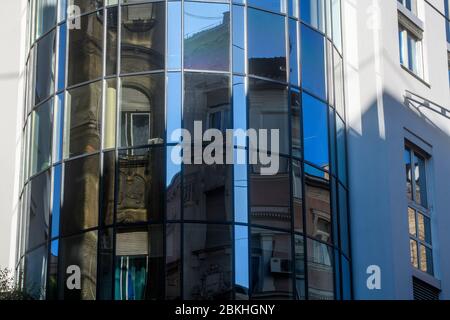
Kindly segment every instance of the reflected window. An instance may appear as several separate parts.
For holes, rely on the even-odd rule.
[[[304,300],[306,296],[305,289],[305,249],[305,244],[304,236],[295,234],[295,277],[296,295],[295,300]]]
[[[165,49],[165,2],[152,3],[126,6],[122,7],[121,30],[121,74],[130,73],[161,69],[164,69],[165,59],[164,61]]]
[[[252,279],[251,283],[252,289],[252,299],[257,300],[288,300],[293,298],[292,261],[291,234],[287,233],[265,229],[251,228],[251,271]]]
[[[85,15],[79,18],[80,28],[73,28],[69,29],[69,39],[68,48],[69,52],[68,57],[68,86],[69,86],[100,78],[102,74],[103,64],[102,60],[103,44],[103,16],[98,13],[92,13],[94,14]]]
[[[88,85],[75,88],[67,92],[66,117],[64,141],[64,152],[65,158],[94,152],[100,149],[101,137],[101,128],[102,92],[102,82],[98,81]]]
[[[281,16],[249,8],[247,13],[248,39],[248,69],[249,74],[273,79],[286,82],[286,55],[285,32],[285,18]]]
[[[101,191],[102,191],[101,210],[101,223],[107,226],[113,224],[114,216],[115,195],[115,191],[116,161],[115,151],[111,151],[103,153],[103,173],[101,179],[102,186]]]
[[[212,70],[221,70],[225,71],[229,70],[230,54],[229,46],[230,44],[230,6],[227,4],[219,4],[195,2],[186,2],[184,5],[184,67],[187,69]]]
[[[289,155],[289,116],[288,95],[287,86],[267,81],[254,79],[249,79],[249,127],[256,130],[264,129],[268,130],[268,140],[267,145],[269,152],[273,143],[279,143],[279,153]],[[270,130],[279,130],[279,141],[271,141],[272,134]],[[256,148],[255,145],[250,147]]]
[[[307,242],[308,266],[308,298],[311,300],[334,300],[334,280],[333,267],[334,263],[333,252],[332,248],[320,242],[308,239]]]
[[[122,78],[121,85],[120,118],[120,146],[124,147],[141,146],[153,144],[160,144],[164,142],[165,131],[164,88],[165,79],[163,74],[150,74],[152,75],[135,76]]]
[[[105,72],[106,76],[113,75],[117,73],[117,54],[118,32],[118,7],[107,8],[107,20],[106,43],[105,57],[106,59],[106,68]]]
[[[31,249],[49,240],[49,225],[50,207],[51,179],[50,171],[47,171],[35,177],[31,181],[28,223],[27,250]]]
[[[44,245],[29,253],[25,257],[24,284],[25,293],[30,296],[34,300],[44,300],[46,296],[46,285],[47,263],[47,258],[48,246]]]
[[[302,24],[301,31],[301,36],[302,78],[302,85],[304,89],[326,101],[326,67],[325,44],[325,40],[324,36],[308,27]]]
[[[51,165],[52,146],[53,114],[53,98],[36,109],[32,114],[32,132],[31,155],[32,162],[31,173],[32,175],[41,171],[47,168]]]
[[[99,154],[70,161],[65,163],[64,174],[64,185],[63,202],[61,212],[61,234],[64,236],[97,226],[99,209],[98,199],[99,181]]]
[[[116,222],[124,224],[152,221],[159,221],[163,218],[164,206],[164,183],[165,161],[164,153],[162,148],[153,147],[148,149],[134,149],[124,150],[119,152],[118,167],[119,180],[117,205]]]
[[[301,162],[297,160],[292,160],[292,197],[294,216],[294,228],[296,232],[303,232],[303,187],[302,170],[302,166]]]
[[[55,64],[55,49],[56,33],[57,32],[53,31],[47,35],[40,40],[37,44],[36,59],[36,77],[35,100],[35,104],[38,104],[43,101],[51,95],[54,91],[55,71],[54,72]]]
[[[183,257],[184,261],[183,271],[184,291],[184,298],[188,300],[229,300],[232,296],[232,233],[231,226],[207,224],[184,224],[184,253]]]
[[[164,264],[163,241],[163,229],[161,225],[151,225],[151,226],[140,228],[135,228],[119,229],[116,234],[115,253],[115,289],[114,296],[115,300],[148,300],[163,299],[164,285]]]
[[[38,38],[44,34],[52,28],[56,24],[57,8],[57,0],[35,0],[35,19],[36,27],[35,25],[36,38]]]
[[[61,247],[59,265],[60,265],[59,272],[58,287],[59,293],[59,299],[70,300],[96,300],[97,269],[97,253],[98,231],[90,231],[79,235],[61,239],[60,242]],[[67,273],[67,271],[70,266],[79,266],[81,278],[80,280],[81,288],[79,289],[70,289],[65,285],[70,277],[74,273]],[[77,189],[68,189],[72,191]]]
[[[325,32],[325,0],[300,0],[300,6],[301,20],[306,23],[319,30],[322,32]]]
[[[329,170],[329,158],[328,135],[328,108],[326,104],[303,92],[302,98],[303,114],[303,124],[304,156],[305,160],[325,170]]]
[[[332,233],[332,225],[330,191],[330,186],[327,174],[316,170],[311,173],[308,166],[305,166],[305,206],[307,231],[308,235],[318,240],[331,244],[333,241],[331,231]]]

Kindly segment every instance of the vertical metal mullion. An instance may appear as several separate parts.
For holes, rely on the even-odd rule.
[[[181,179],[180,212],[180,239],[181,243],[180,248],[180,295],[181,299],[184,299],[184,233],[185,229],[184,216],[184,175],[185,167],[184,162],[181,166]],[[184,116],[184,98],[185,94],[184,89],[184,85],[185,81],[184,76],[184,16],[184,10],[185,0],[180,0],[181,8],[181,39],[178,40],[181,42],[180,48],[181,47],[181,87],[181,127],[185,129]],[[184,149],[182,155],[184,158]]]

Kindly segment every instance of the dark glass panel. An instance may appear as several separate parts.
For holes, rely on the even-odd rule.
[[[247,13],[248,39],[248,63],[249,73],[255,75],[281,81],[286,81],[286,55],[285,32],[285,24],[284,17],[254,9],[249,8]]]
[[[63,201],[61,213],[61,234],[64,235],[72,234],[98,225],[98,214],[99,166],[99,154],[70,161],[65,163],[64,180],[64,186]]]
[[[98,13],[93,13],[79,18],[80,28],[69,28],[69,37],[68,74],[68,87],[80,83],[81,83],[101,77],[103,64],[102,60],[103,44],[103,16]]]
[[[305,160],[310,162],[325,170],[329,170],[329,157],[328,134],[328,109],[327,105],[307,94],[303,92],[302,99],[303,112],[304,156]]]
[[[426,183],[425,158],[415,153],[414,154],[413,159],[414,163],[415,181],[415,202],[426,208],[428,206],[427,202]]]
[[[35,26],[36,38],[38,38],[44,34],[52,28],[56,24],[57,8],[57,0],[35,0],[35,18],[36,28]]]
[[[292,160],[292,197],[294,217],[294,228],[296,232],[303,232],[303,187],[302,170],[302,166],[301,162],[297,160]]]
[[[305,285],[305,243],[304,236],[295,234],[295,275],[296,295],[295,300],[305,300],[306,295],[305,290],[306,292]]]
[[[289,155],[289,120],[288,91],[286,86],[267,81],[254,79],[249,79],[249,127],[256,130],[264,129],[268,130],[269,141],[267,143],[268,150],[272,151],[271,147],[272,143],[279,143],[279,153]],[[270,130],[279,130],[279,141],[272,141]]]
[[[51,241],[50,247],[50,251],[48,259],[48,272],[47,279],[48,277],[47,283],[48,283],[46,292],[46,296],[47,300],[56,300],[58,292],[57,290],[58,272],[58,267],[59,245],[59,240]]]
[[[293,298],[292,259],[291,234],[277,231],[255,228],[251,228],[251,245],[251,269],[252,279],[251,284],[253,300],[288,300]]]
[[[232,233],[231,226],[207,224],[184,224],[184,253],[183,257],[184,261],[183,273],[184,291],[184,298],[188,300],[228,300],[232,298]]]
[[[112,300],[113,286],[113,242],[114,244],[113,235],[113,228],[109,228],[104,230],[100,231],[99,241],[98,264],[98,272],[99,272],[97,277],[98,281],[98,300]]]
[[[120,127],[121,133],[121,139],[120,146],[125,147],[139,146],[153,144],[160,144],[164,142],[165,132],[165,124],[164,93],[165,79],[163,74],[150,74],[150,75],[123,77],[121,83]]]
[[[164,197],[165,157],[163,148],[154,147],[152,148],[123,150],[119,152],[118,167],[119,181],[118,189],[117,210],[116,223],[131,223],[162,220],[164,211]]]
[[[181,228],[180,224],[171,223],[166,225],[166,255],[165,266],[166,274],[165,272],[166,286],[166,296],[165,298],[169,300],[177,300],[181,299],[181,273],[182,269],[181,252]]]
[[[47,168],[51,165],[52,143],[53,105],[53,98],[36,109],[32,115],[32,131],[31,154],[32,163],[31,172],[32,175],[41,171]]]
[[[308,268],[308,298],[311,300],[334,300],[334,289],[333,266],[334,265],[333,252],[332,248],[322,243],[309,239],[307,240]]]
[[[58,285],[59,299],[70,300],[96,300],[97,268],[97,249],[98,235],[97,231],[91,231],[82,234],[66,238],[60,240],[61,249],[60,252]],[[72,288],[77,276],[80,276],[80,289]],[[72,191],[77,189],[68,189]]]
[[[160,69],[164,69],[165,37],[165,2],[152,3],[126,6],[122,7],[121,30],[121,73],[129,73],[146,71]]]
[[[67,28],[66,23],[65,23],[58,27],[59,33],[58,55],[58,59],[57,70],[58,70],[57,77],[57,91],[61,91],[65,88],[66,74],[66,60],[67,38]]]
[[[24,286],[25,292],[31,299],[36,300],[44,300],[46,295],[46,285],[47,265],[48,245],[44,245],[31,252],[26,254],[25,259],[25,264],[24,277],[25,281]]]
[[[68,4],[70,5],[68,6],[77,6],[79,9],[79,13],[81,14],[92,11],[96,10],[103,7],[103,0],[69,0]]]
[[[309,166],[305,166],[305,182],[306,222],[308,235],[324,242],[333,243],[332,234],[332,226],[330,190],[330,186],[328,178],[328,174],[319,171]]]
[[[116,158],[115,151],[111,151],[103,154],[103,173],[101,179],[102,186],[101,190],[102,194],[101,207],[101,217],[103,225],[109,225],[113,224],[114,217],[115,195]]]
[[[225,71],[229,70],[230,54],[229,46],[230,44],[230,8],[228,4],[219,4],[195,2],[186,2],[184,5],[184,67],[187,69],[212,70],[221,70]]]
[[[250,272],[249,274],[249,228],[246,226],[242,226],[236,225],[234,229],[235,233],[234,234],[235,264],[235,299],[240,300],[248,300],[249,298]]]
[[[165,266],[163,248],[163,229],[161,225],[151,225],[147,227],[119,229],[116,235],[115,258],[115,300],[150,300],[163,299],[164,285],[165,280],[164,267]]]
[[[302,21],[307,23],[315,28],[321,30],[319,31],[325,32],[325,0],[301,0],[300,4],[300,9],[301,17]]]
[[[106,68],[105,73],[108,77],[108,75],[113,75],[117,73],[117,58],[118,32],[118,7],[107,8],[107,21],[106,44],[105,56],[106,58]]]
[[[102,85],[101,80],[88,85],[69,90],[67,96],[65,134],[65,158],[94,152],[100,149],[101,135],[101,128],[102,92]]]
[[[47,35],[40,40],[37,44],[36,59],[36,76],[35,99],[34,103],[38,104],[43,101],[50,96],[54,92],[55,70],[55,54],[56,32],[52,31]]]
[[[286,229],[290,229],[291,225],[290,194],[290,177],[289,160],[286,158],[279,158],[280,164],[277,174],[273,175],[261,175],[259,171],[258,165],[251,165],[250,182],[250,207],[251,223],[264,226],[281,228]]]
[[[181,202],[182,194],[181,181],[182,177],[181,174],[181,148],[177,147],[168,147],[166,157],[166,214],[167,220],[179,220],[181,217]],[[173,161],[176,159],[180,160],[180,161]]]
[[[301,30],[301,38],[302,76],[302,85],[304,89],[321,98],[324,100],[327,98],[326,93],[326,74],[325,43],[325,39],[322,35],[306,26],[302,25]]]
[[[203,131],[209,129],[217,129],[223,132],[227,129],[231,127],[230,96],[230,78],[226,75],[198,73],[185,73],[185,87],[184,108],[183,106],[184,115],[183,119],[185,128],[192,134],[194,133],[194,121],[202,121]]]
[[[351,267],[350,263],[346,258],[342,256],[341,258],[342,262],[342,274],[343,294],[343,300],[352,300],[352,296],[351,277]]]
[[[301,99],[300,94],[298,90],[293,89],[290,93],[291,122],[291,138],[292,140],[291,153],[293,157],[299,158],[301,157],[302,141],[302,136],[301,113]]]
[[[409,200],[413,200],[412,195],[412,174],[411,155],[411,151],[409,148],[405,148],[404,153],[404,162],[406,173],[406,193]]]
[[[53,170],[53,187],[52,200],[51,229],[51,237],[52,239],[59,236],[60,228],[60,218],[61,206],[62,184],[62,165],[56,165]]]
[[[37,176],[31,180],[31,187],[28,226],[29,231],[28,233],[27,250],[31,249],[49,240],[49,227],[50,205],[51,181],[51,176],[50,171],[47,171]]]

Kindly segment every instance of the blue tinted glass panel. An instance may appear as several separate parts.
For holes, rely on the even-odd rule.
[[[327,122],[328,114],[327,105],[313,97],[305,93],[302,94],[303,101],[303,116],[304,138],[304,154],[305,160],[310,162],[324,169],[328,169],[329,163],[328,140],[328,120]]]
[[[66,64],[66,51],[67,33],[66,24],[64,23],[58,28],[59,32],[59,38],[58,61],[58,72],[57,89],[58,91],[63,90],[65,86]]]
[[[235,238],[235,282],[236,300],[247,300],[249,292],[249,250],[248,227],[244,226],[236,226],[235,229],[234,240]]]
[[[167,27],[168,37],[167,43],[168,59],[168,69],[181,69],[181,47],[182,31],[181,20],[182,22],[181,13],[181,1],[175,1],[173,2],[168,2],[168,23]]]
[[[298,49],[298,23],[294,20],[289,20],[289,43],[290,65],[290,83],[295,86],[300,86],[299,79],[299,72],[298,63],[299,59],[298,54],[299,50]]]
[[[182,92],[181,94],[182,86],[182,82],[181,73],[177,72],[168,72],[167,111],[167,143],[177,143],[181,141],[179,131],[181,129],[182,121]]]
[[[323,32],[325,31],[325,9],[324,0],[301,0],[301,4],[300,11],[302,21]]]
[[[230,6],[227,4],[220,4],[193,2],[186,2],[184,5],[184,66],[186,69],[217,70],[228,71],[230,58],[229,46],[230,40]]]
[[[286,81],[286,58],[285,35],[285,26],[284,17],[254,9],[249,8],[247,16],[248,18],[248,70],[250,74],[282,81]]]
[[[348,211],[347,198],[347,192],[339,183],[339,212],[340,228],[341,236],[340,234],[341,242],[341,249],[343,250],[344,254],[349,255],[349,237],[348,218],[348,214],[347,209]]]
[[[302,46],[302,85],[304,89],[325,100],[326,98],[326,74],[325,51],[325,41],[323,36],[317,32],[303,25],[302,26],[301,42]]]
[[[233,7],[233,37],[232,41],[233,49],[233,72],[238,73],[245,73],[245,14],[244,7],[235,5]]]
[[[336,133],[337,146],[338,171],[340,181],[345,185],[347,184],[347,168],[346,145],[346,135],[345,124],[339,116],[336,116],[336,126],[337,134]]]
[[[286,13],[286,9],[285,0],[249,0],[247,1],[248,5],[258,7],[267,10],[282,13]]]
[[[350,262],[344,257],[342,257],[342,276],[343,290],[343,294],[342,299],[345,300],[350,300],[352,299],[351,280],[351,275]]]

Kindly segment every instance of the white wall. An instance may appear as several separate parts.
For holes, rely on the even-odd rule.
[[[405,102],[406,89],[450,110],[450,87],[448,79],[446,39],[444,18],[424,2],[425,9],[424,22],[425,61],[428,84],[423,83],[401,68],[399,57],[397,0],[344,0],[344,30],[346,73],[346,91],[349,131],[349,175],[354,292],[356,299],[412,299],[412,276],[414,272],[410,262],[406,190],[405,182],[406,178],[403,162],[404,139],[411,136],[407,130],[418,136],[417,143],[430,148],[432,155],[429,186],[433,197],[433,233],[436,277],[443,290],[442,298],[450,299],[450,185],[450,120],[424,107],[417,109],[407,107]],[[371,265],[380,265],[382,273],[382,290],[368,290],[366,268]],[[443,12],[443,1],[433,0],[433,4]]]
[[[2,46],[0,53],[0,99],[1,103],[0,124],[0,242],[0,267],[9,267],[13,269],[15,258],[18,194],[18,171],[20,164],[20,130],[22,115],[22,86],[24,59],[24,42],[26,14],[26,0],[0,0],[0,39]]]

